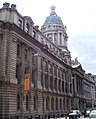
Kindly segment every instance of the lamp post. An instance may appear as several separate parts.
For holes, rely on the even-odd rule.
[[[24,89],[22,87],[22,109],[21,114],[21,118],[24,119]],[[23,87],[24,87],[23,83],[22,86]]]
[[[24,63],[24,74],[23,75],[24,75],[22,80],[21,89],[22,90],[22,101],[21,102],[22,102],[22,104],[21,107],[23,108],[21,109],[21,119],[24,119],[24,94],[25,94],[25,91],[29,91],[30,90],[29,85],[30,85],[30,81],[26,81],[29,80],[30,77],[30,74],[29,73],[28,74],[25,74],[26,63]],[[30,57],[28,57],[28,59],[26,60],[27,63],[30,58],[32,59],[32,55]],[[35,54],[33,54],[33,56],[38,56],[38,53]],[[29,75],[28,74],[29,74]],[[28,87],[27,87],[28,86]]]

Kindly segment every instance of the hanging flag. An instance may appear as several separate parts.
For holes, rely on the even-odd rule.
[[[30,74],[25,74],[24,77],[24,91],[29,91],[30,89]]]

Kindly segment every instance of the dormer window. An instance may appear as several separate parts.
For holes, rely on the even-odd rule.
[[[36,34],[36,33],[37,32],[33,31],[32,35],[35,39]]]
[[[30,24],[26,23],[26,32],[29,33],[29,25]]]
[[[21,29],[22,27],[22,20],[20,19],[18,19],[18,25]]]

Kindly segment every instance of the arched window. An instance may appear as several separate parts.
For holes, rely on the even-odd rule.
[[[50,102],[49,101],[49,97],[47,97],[46,100],[46,110],[49,110],[49,106]]]
[[[45,88],[48,89],[49,87],[49,74],[45,74]]]
[[[30,109],[30,98],[31,98],[29,93],[26,93],[26,110]]]
[[[58,98],[56,98],[56,110],[58,110]]]
[[[69,108],[69,100],[68,98],[66,102],[67,108],[68,110]]]
[[[21,109],[20,108],[20,94],[18,92],[17,97],[17,110]]]
[[[43,113],[44,111],[44,97],[43,95],[42,101]]]
[[[26,109],[29,109],[29,96],[30,95],[26,94]]]
[[[62,111],[62,99],[60,99],[60,108]]]
[[[65,97],[63,100],[63,109],[65,109]]]
[[[54,98],[52,96],[51,103],[51,109],[54,110]]]
[[[57,92],[57,78],[54,78],[54,88]]]
[[[36,94],[34,97],[34,110],[37,110],[38,106],[37,108],[38,96]]]
[[[53,90],[53,76],[50,76],[50,89]]]

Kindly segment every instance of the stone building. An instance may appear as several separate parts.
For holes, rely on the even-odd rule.
[[[61,33],[62,37],[63,45],[61,44],[63,49],[66,50],[65,52],[62,50],[55,44],[50,41],[38,28],[38,26],[34,26],[34,22],[32,20],[29,16],[23,16],[17,11],[16,6],[17,5],[12,4],[11,7],[9,3],[4,3],[2,8],[0,10],[0,113],[0,118],[3,119],[10,119],[22,117],[29,118],[44,118],[64,116],[65,113],[71,109],[72,90],[71,91],[70,88],[72,89],[71,73],[71,62],[70,53],[67,48],[66,44],[65,46],[65,41],[67,45],[67,41],[68,40],[63,38],[67,37],[66,33],[62,31],[65,30],[65,27],[60,28]],[[24,90],[25,75],[28,75],[30,80],[30,89],[27,91]],[[65,55],[66,52],[67,52],[67,53],[66,57]],[[64,49],[63,47],[64,44]]]
[[[74,101],[73,105],[74,103],[73,109],[77,109],[75,108],[82,110],[84,109],[84,102],[83,104],[84,100],[83,89],[83,85],[84,79],[83,79],[85,71],[83,69],[81,65],[78,61],[77,58],[72,62],[72,72],[73,86],[73,97]]]
[[[84,104],[85,108],[84,106],[85,110],[87,108],[94,108],[95,106],[96,99],[95,98],[95,89],[96,83],[92,74],[90,73],[86,74],[84,76],[83,88],[84,100]]]
[[[60,17],[56,14],[55,10],[55,6],[52,6],[50,15],[46,19],[40,30],[38,26],[35,26],[33,20],[28,16],[22,16],[17,10],[15,4],[4,3],[2,8],[0,10],[0,119],[28,119],[38,119],[42,118],[47,119],[51,117],[63,117],[67,113],[74,107],[75,108],[82,109],[81,105],[83,102],[82,100],[84,99],[83,90],[84,71],[80,65],[76,66],[76,62],[72,64],[70,52],[67,45],[68,38],[66,28],[63,23]],[[27,90],[24,89],[26,85]],[[27,83],[25,83],[26,81],[27,79]]]

